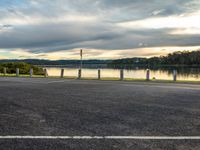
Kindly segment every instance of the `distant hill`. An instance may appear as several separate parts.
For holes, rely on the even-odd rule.
[[[23,62],[35,65],[61,65],[76,64],[80,64],[80,60],[58,60],[52,61],[54,60],[49,60],[33,59],[22,59],[24,60],[20,59],[3,59],[5,60],[0,60],[0,63],[15,62]],[[83,60],[83,64],[107,64],[112,62],[112,60]]]
[[[114,60],[110,63],[108,64],[140,64],[148,59],[146,58],[135,57],[133,58],[127,58]]]
[[[110,66],[126,66],[130,65],[139,66],[150,66],[169,65],[200,65],[200,50],[196,50],[198,51],[180,51],[168,54],[167,56],[154,57],[148,58],[144,58],[138,57],[128,58],[113,60],[83,60],[83,64],[87,64],[90,65],[90,64],[94,65],[98,64],[102,64]],[[80,60],[57,60],[53,61],[51,60],[31,59],[22,59],[24,60],[18,59],[8,59],[6,60],[0,60],[0,63],[11,62],[23,62],[28,63],[34,65],[74,65],[80,64]]]
[[[108,64],[111,66],[118,66],[131,65],[135,65],[137,66],[141,65],[146,66],[151,66],[168,65],[195,65],[199,66],[200,64],[200,50],[196,50],[198,51],[179,51],[172,53],[168,54],[167,56],[153,57],[146,59],[148,58],[130,58],[124,59],[114,60],[110,63]]]

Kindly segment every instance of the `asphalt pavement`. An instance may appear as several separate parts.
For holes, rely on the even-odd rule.
[[[164,83],[140,82],[116,81],[73,80],[61,79],[39,78],[30,78],[0,77],[0,136],[94,136],[179,136],[200,136],[200,85],[188,84]],[[105,150],[146,149],[154,150],[159,149],[200,150],[200,140],[164,140],[132,139],[14,139],[6,139],[0,138],[0,150],[64,150],[68,149],[73,150],[91,150]]]

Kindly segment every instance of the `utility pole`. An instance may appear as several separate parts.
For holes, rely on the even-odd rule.
[[[82,71],[82,66],[83,62],[82,64],[83,59],[82,61],[83,57],[83,50],[81,48],[80,53],[80,68]]]

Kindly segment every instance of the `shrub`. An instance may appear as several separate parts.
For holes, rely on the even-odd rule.
[[[29,74],[30,70],[30,68],[33,68],[33,71],[35,75],[44,75],[44,72],[42,68],[26,63],[22,62],[11,62],[7,63],[1,63],[0,66],[0,72],[3,72],[3,69],[4,67],[7,68],[7,73],[10,74],[16,73],[16,68],[19,68],[20,72],[20,74]]]

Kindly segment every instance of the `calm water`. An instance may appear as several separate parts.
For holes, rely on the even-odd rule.
[[[200,81],[200,68],[179,68],[181,69],[177,69],[178,74],[177,77],[178,80],[187,80]],[[151,69],[151,78],[160,79],[172,80],[173,79],[172,75],[173,69]],[[124,76],[125,78],[144,79],[146,76],[146,69],[141,69],[136,68],[132,69],[124,69]],[[114,69],[105,68],[101,69],[101,77],[119,77],[120,73],[120,70],[118,69]],[[98,73],[97,69],[84,68],[83,70],[82,68],[82,77],[91,77],[96,78]],[[47,67],[47,69],[49,76],[60,76],[61,68],[59,67]],[[74,76],[73,77],[77,76],[78,72],[78,69],[76,68],[64,68],[65,70],[64,75],[70,77]]]

